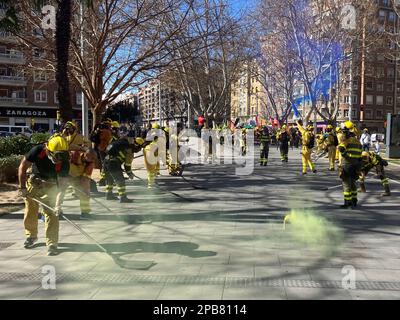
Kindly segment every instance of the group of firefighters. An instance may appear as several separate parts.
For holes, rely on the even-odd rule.
[[[314,127],[311,123],[304,128],[301,121],[297,123],[297,128],[301,135],[301,139],[302,175],[307,174],[308,167],[313,173],[317,173],[316,167],[311,157],[315,144],[317,144],[317,152],[321,151],[328,156],[329,164],[329,171],[335,171],[335,164],[338,160],[338,166],[339,176],[342,181],[344,200],[343,208],[356,208],[358,201],[357,196],[358,192],[366,192],[365,179],[370,170],[375,168],[377,175],[380,178],[384,191],[381,196],[390,196],[391,194],[388,180],[384,168],[389,164],[380,155],[372,151],[363,151],[363,148],[359,140],[361,135],[359,131],[351,121],[347,121],[335,129],[331,124],[327,125],[325,133],[315,137],[314,131]],[[260,143],[260,165],[266,166],[268,162],[268,156],[270,144],[272,140],[272,136],[268,127],[265,125],[255,131]],[[279,144],[280,153],[282,162],[288,162],[288,155],[290,142],[293,138],[286,125],[284,125],[276,132],[276,140]],[[357,180],[359,180],[359,190],[357,190]]]
[[[79,133],[77,126],[74,122],[67,122],[63,127],[62,131],[51,136],[48,141],[32,148],[21,161],[18,171],[20,194],[25,200],[24,224],[26,237],[25,248],[31,248],[38,239],[38,214],[45,216],[45,230],[48,255],[58,254],[59,217],[62,213],[62,204],[67,190],[71,187],[80,201],[81,219],[91,219],[90,193],[93,186],[92,173],[97,163],[102,174],[99,184],[105,186],[106,194],[105,199],[110,201],[117,200],[121,203],[131,203],[132,199],[127,198],[124,173],[133,180],[132,164],[134,154],[143,151],[144,163],[147,173],[147,186],[152,189],[155,185],[155,179],[160,171],[160,154],[165,151],[167,157],[163,161],[167,166],[171,175],[181,175],[183,169],[178,156],[180,140],[179,133],[183,128],[179,126],[172,132],[169,127],[162,128],[155,123],[146,136],[132,137],[119,134],[119,122],[106,119],[94,128],[89,140]],[[335,160],[339,161],[338,168],[340,177],[343,183],[344,203],[345,208],[357,206],[357,188],[356,181],[360,179],[360,191],[365,193],[365,178],[370,170],[375,168],[383,184],[385,197],[390,195],[389,183],[384,170],[388,163],[374,152],[363,151],[358,138],[358,131],[352,122],[348,121],[334,130],[333,125],[328,125],[323,138],[319,143],[328,154],[330,171],[335,171]],[[304,128],[302,122],[297,122],[297,128],[301,135],[302,174],[307,174],[308,167],[313,173],[317,172],[311,156],[315,141],[313,125],[309,125]],[[273,136],[267,125],[256,129],[256,135],[260,143],[260,164],[265,167],[268,163],[269,149]],[[292,135],[284,124],[276,134],[282,162],[288,162],[288,151]],[[166,143],[157,143],[160,138],[166,138]],[[117,189],[118,197],[113,193],[114,185]],[[166,145],[166,150],[160,150],[161,145]],[[242,130],[244,136],[247,130]]]
[[[91,178],[95,165],[99,164],[101,175],[100,185],[105,182],[106,200],[117,200],[121,203],[131,203],[132,199],[127,198],[124,171],[130,179],[133,179],[132,164],[134,154],[143,150],[144,163],[148,176],[148,188],[153,188],[155,184],[155,178],[159,173],[160,167],[158,153],[158,136],[167,137],[168,145],[177,146],[169,149],[177,152],[168,152],[167,163],[172,176],[181,173],[182,167],[177,158],[178,146],[179,142],[176,134],[168,134],[168,128],[163,128],[163,132],[158,132],[162,129],[157,125],[153,125],[146,139],[142,137],[119,136],[119,123],[106,119],[93,130],[89,140],[79,133],[77,126],[74,122],[68,122],[63,126],[62,131],[51,136],[48,141],[32,148],[24,157],[18,169],[19,187],[20,196],[24,198],[25,204],[24,225],[26,237],[24,248],[31,248],[38,239],[38,216],[45,216],[45,225],[46,243],[49,256],[58,254],[59,217],[62,212],[61,207],[67,190],[71,188],[80,201],[81,220],[91,219],[90,194],[94,182]],[[118,197],[113,193],[114,185],[117,189]]]

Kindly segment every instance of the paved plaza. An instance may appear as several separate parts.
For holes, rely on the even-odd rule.
[[[329,172],[327,159],[322,158],[317,161],[318,174],[301,175],[300,149],[290,150],[288,164],[281,164],[279,152],[272,146],[268,167],[260,167],[256,160],[253,174],[243,176],[235,175],[236,164],[209,164],[191,163],[185,169],[184,178],[169,176],[166,170],[162,170],[158,182],[159,188],[148,190],[146,186],[146,172],[143,168],[143,158],[139,157],[134,162],[135,174],[138,178],[127,180],[127,195],[135,200],[133,204],[121,204],[106,200],[101,194],[92,201],[94,220],[81,221],[78,201],[67,197],[64,208],[65,215],[97,240],[107,249],[126,261],[155,261],[148,270],[123,269],[64,219],[60,225],[60,255],[48,258],[44,241],[44,223],[39,221],[39,241],[33,249],[23,249],[24,236],[21,211],[0,216],[0,299],[147,299],[151,300],[210,299],[222,300],[239,299],[400,299],[400,224],[399,195],[400,167],[391,165],[388,170],[393,196],[381,198],[382,187],[373,174],[369,175],[366,184],[368,192],[360,195],[360,207],[356,210],[338,208],[344,201],[337,172]],[[300,216],[304,210],[310,214],[312,223],[303,226],[290,222],[283,229],[283,218],[294,209]],[[56,276],[56,289],[47,289],[41,284],[49,267],[54,269]],[[348,288],[344,280],[349,269],[355,271],[355,288]]]

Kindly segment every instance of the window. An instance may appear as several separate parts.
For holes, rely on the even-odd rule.
[[[366,103],[369,104],[373,104],[373,95],[366,95]]]
[[[376,90],[379,92],[383,92],[383,87],[384,89],[383,84],[384,83],[377,83],[376,86],[377,86]]]
[[[353,95],[352,98],[352,102],[353,104],[357,104],[358,100],[358,97],[355,95]]]
[[[34,81],[37,82],[46,82],[48,80],[48,76],[47,76],[46,72],[42,71],[34,71]]]
[[[395,20],[395,13],[393,12],[389,12],[389,19],[387,19],[391,22],[394,22]]]
[[[365,118],[368,119],[372,119],[372,110],[365,110]]]
[[[393,105],[393,97],[391,96],[387,96],[386,99],[386,105],[391,105],[389,106]]]
[[[376,118],[378,119],[382,119],[383,114],[382,111],[383,110],[376,110]]]
[[[54,94],[54,102],[55,104],[59,104],[58,95],[58,91],[55,91]]]
[[[385,76],[384,69],[383,67],[377,67],[376,72],[376,76],[379,78],[381,78]]]
[[[385,7],[389,7],[390,1],[391,0],[383,0],[382,3],[383,6]]]
[[[47,103],[48,99],[47,98],[47,91],[45,90],[34,90],[34,101],[37,103]]]
[[[383,96],[376,96],[376,104],[379,105],[383,105]]]
[[[394,87],[393,83],[387,83],[386,86],[386,91],[389,92],[393,92]]]
[[[76,93],[76,104],[78,105],[82,105],[82,93]]]
[[[382,62],[386,59],[385,58],[383,54],[378,54],[377,57],[377,61]]]
[[[367,81],[366,84],[366,89],[369,90],[373,90],[373,82],[371,81]]]
[[[348,117],[349,114],[349,110],[344,110],[344,117]]]
[[[386,11],[384,10],[379,10],[379,19],[381,20],[385,20],[386,16]]]
[[[387,71],[387,75],[389,78],[393,78],[394,76],[394,68],[388,68]]]

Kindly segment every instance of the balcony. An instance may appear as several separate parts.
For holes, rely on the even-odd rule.
[[[12,106],[21,105],[25,105],[27,104],[27,100],[24,98],[18,98],[4,97],[0,97],[0,105],[3,106]]]
[[[25,77],[21,76],[16,76],[0,75],[0,85],[19,86],[25,86],[27,85],[27,81]]]
[[[7,64],[11,64],[16,65],[23,64],[25,63],[25,59],[22,53],[18,52],[7,52],[5,53],[0,53],[0,63]]]

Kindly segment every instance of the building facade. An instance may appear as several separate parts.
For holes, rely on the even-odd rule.
[[[167,121],[172,122],[187,122],[187,108],[177,92],[176,92],[160,81],[152,81],[139,90],[139,108],[141,115],[141,119],[143,123],[160,123],[164,126]]]
[[[262,84],[258,79],[258,66],[248,64],[243,66],[243,69],[237,81],[234,82],[231,87],[231,119],[235,119],[239,118],[242,123],[251,120],[256,120],[257,117],[266,117],[267,97],[265,90]]]

